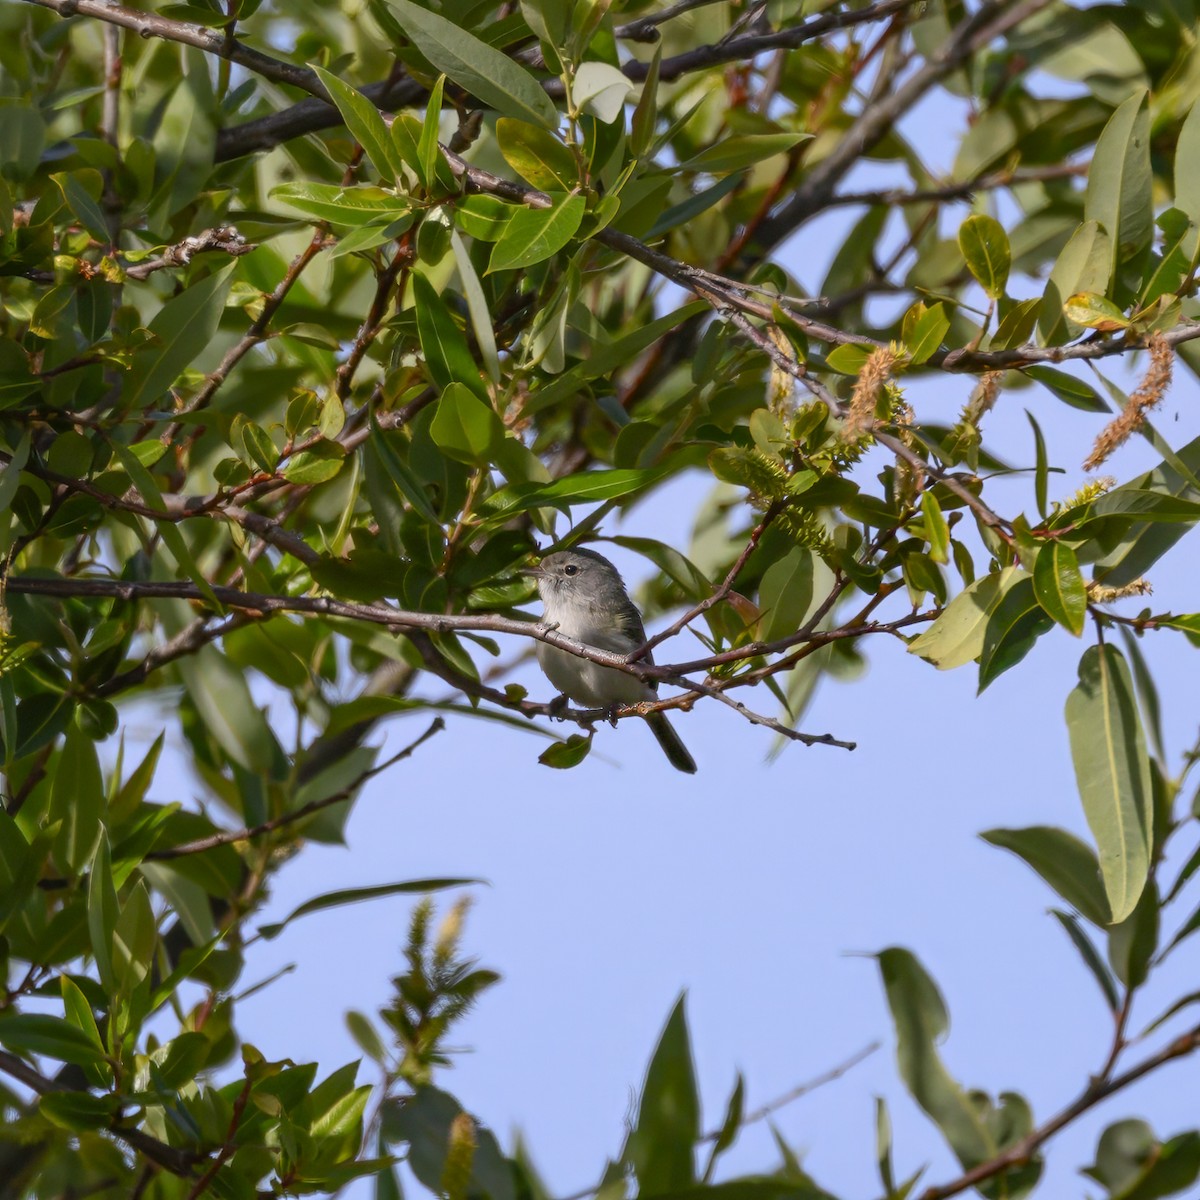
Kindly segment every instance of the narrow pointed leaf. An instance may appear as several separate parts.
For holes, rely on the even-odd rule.
[[[1079,666],[1079,683],[1067,699],[1066,716],[1077,782],[1087,819],[1098,848],[1101,871],[1114,922],[1122,921],[1132,912],[1142,892],[1148,872],[1152,806],[1150,767],[1128,667],[1120,652],[1111,645],[1089,647]]]

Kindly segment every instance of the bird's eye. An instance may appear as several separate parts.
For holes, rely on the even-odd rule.
[[[571,564],[563,568],[565,576],[573,576],[577,574],[579,569],[577,565]]]

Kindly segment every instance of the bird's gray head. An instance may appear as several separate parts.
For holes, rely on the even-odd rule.
[[[550,553],[529,573],[535,578],[540,596],[548,612],[565,606],[615,608],[630,604],[620,575],[612,563],[596,552],[583,547]]]

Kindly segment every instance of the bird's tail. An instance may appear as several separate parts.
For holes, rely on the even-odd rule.
[[[696,774],[697,766],[691,755],[663,712],[652,712],[645,718],[653,734],[671,763],[676,769],[689,774]]]

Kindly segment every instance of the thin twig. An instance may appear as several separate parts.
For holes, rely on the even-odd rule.
[[[768,1118],[780,1109],[824,1086],[839,1079],[879,1050],[881,1042],[873,1041],[842,1062],[813,1078],[799,1085],[743,1117],[742,1126],[759,1122]],[[703,1135],[703,1141],[716,1141],[722,1132],[718,1129]]]
[[[232,831],[225,831],[186,843],[146,853],[146,860],[165,861],[200,853],[225,845],[249,841],[302,820],[333,805],[348,800],[365,782],[412,755],[420,746],[445,728],[445,720],[438,715],[416,740],[383,762],[363,771],[351,782],[334,794],[310,802],[293,811],[254,826]]]
[[[224,253],[232,257],[238,257],[253,251],[257,246],[247,242],[234,226],[219,226],[190,236],[167,248],[160,257],[124,267],[126,277],[137,280],[144,280],[156,271],[186,265],[198,254],[212,252]]]

